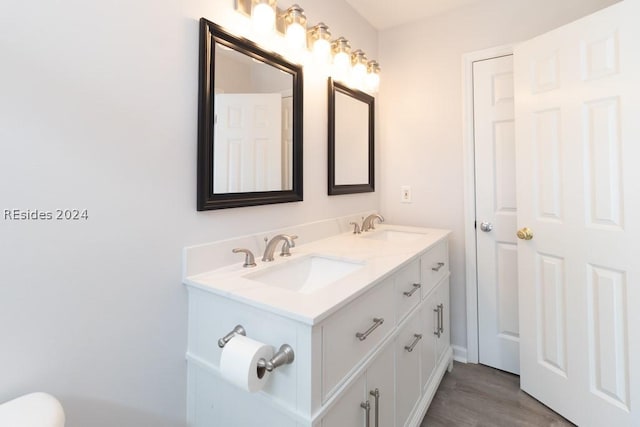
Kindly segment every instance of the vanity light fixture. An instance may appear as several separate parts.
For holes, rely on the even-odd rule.
[[[306,49],[307,45],[306,40],[307,42],[306,27],[307,19],[302,8],[298,5],[294,4],[286,10],[284,14],[285,30],[285,37],[288,48],[292,50],[296,54]]]
[[[377,61],[372,60],[367,63],[367,73],[365,82],[365,86],[368,91],[375,93],[377,93],[379,89],[380,79],[380,73],[381,69]]]
[[[344,37],[340,37],[332,42],[333,66],[332,73],[334,80],[340,81],[346,84],[350,76],[351,68],[351,48],[349,42]]]
[[[274,31],[276,19],[276,0],[252,0],[251,14],[252,25],[254,30],[257,34],[265,36],[270,34]]]
[[[354,51],[351,55],[351,63],[352,67],[351,76],[351,85],[359,89],[364,89],[365,81],[367,73],[367,59],[365,53],[359,49]]]
[[[234,0],[235,10],[251,18],[254,33],[259,37],[266,39],[273,35],[278,34],[284,37],[288,53],[286,55],[292,62],[305,63],[311,49],[314,60],[314,64],[326,69],[333,79],[354,88],[374,93],[378,91],[380,79],[380,67],[376,61],[367,61],[365,53],[361,50],[351,51],[351,47],[347,39],[340,37],[331,42],[331,34],[327,25],[321,22],[311,28],[307,28],[307,19],[302,8],[297,3],[286,9],[277,8],[277,0]]]
[[[312,50],[314,58],[318,64],[329,66],[331,63],[331,34],[328,29],[327,25],[321,22],[310,29],[308,33],[308,42]]]

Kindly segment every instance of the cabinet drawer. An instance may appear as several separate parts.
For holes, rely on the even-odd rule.
[[[409,312],[413,308],[418,304],[421,298],[420,268],[420,264],[419,260],[415,260],[398,272],[395,276],[395,283],[394,281],[395,290],[396,312],[397,322],[400,322]]]
[[[447,241],[443,240],[436,245],[421,257],[421,264],[422,294],[425,298],[433,288],[437,285],[440,280],[448,274],[449,270],[448,247]]]
[[[394,327],[394,294],[393,279],[389,278],[330,317],[322,325],[322,394],[325,399],[348,374]],[[358,338],[355,334],[362,334]],[[374,323],[374,318],[379,320]]]

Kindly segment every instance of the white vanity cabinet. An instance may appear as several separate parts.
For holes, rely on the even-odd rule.
[[[361,280],[365,285],[346,302],[315,318],[307,318],[261,301],[257,303],[246,296],[232,297],[228,281],[217,288],[212,278],[209,285],[203,278],[186,281],[189,292],[189,339],[187,355],[188,377],[188,426],[252,427],[256,425],[272,427],[415,427],[419,425],[446,369],[452,366],[452,352],[449,341],[449,276],[447,230],[434,230],[430,233],[423,232],[425,240],[414,245],[372,241],[345,235],[339,245],[353,251],[356,244],[377,256],[369,261],[370,268],[352,280]],[[216,342],[236,326],[242,324],[248,337],[273,345],[276,349],[282,344],[289,344],[295,352],[293,364],[277,367],[261,392],[245,392],[227,383],[220,374],[221,351]],[[333,295],[319,292],[308,297],[300,297],[300,306],[316,307]],[[250,290],[248,282],[243,281],[239,289]],[[274,301],[273,293],[264,293]]]

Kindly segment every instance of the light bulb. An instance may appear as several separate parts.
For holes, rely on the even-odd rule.
[[[253,30],[260,35],[268,35],[274,30],[275,24],[275,11],[273,6],[268,3],[258,3],[254,4],[251,16]]]
[[[331,59],[331,48],[329,40],[319,39],[314,42],[313,49],[313,54],[316,61],[321,64],[326,64],[330,63]]]
[[[328,26],[321,22],[309,30],[309,39],[312,44],[312,50],[315,64],[325,68],[331,64],[331,44],[330,42],[331,34],[328,30]]]
[[[351,71],[351,55],[350,57],[351,49],[349,43],[344,37],[340,37],[332,43],[332,49],[334,54],[333,59],[332,77],[336,80],[347,84]]]
[[[301,50],[306,48],[306,31],[304,27],[298,23],[292,23],[287,27],[285,36],[287,47],[293,51],[297,52]]]
[[[366,80],[366,89],[371,92],[377,92],[379,89],[380,79],[379,74],[373,73],[367,73]]]
[[[353,66],[352,71],[352,77],[353,85],[357,88],[362,88],[364,85],[367,72],[366,71],[366,65],[359,63]]]
[[[306,49],[306,40],[307,36],[306,29],[306,25],[307,19],[302,8],[298,5],[294,4],[285,11],[284,20],[286,25],[285,36],[286,43],[289,50],[289,55],[295,58],[300,58],[304,56],[304,52]]]
[[[348,54],[343,52],[339,52],[334,56],[333,67],[333,75],[334,79],[340,81],[345,82],[349,79],[351,68],[350,62],[350,58]]]
[[[352,65],[351,80],[350,85],[358,89],[362,89],[364,88],[367,71],[367,63],[365,53],[361,50],[357,50],[352,53],[351,59]]]
[[[365,86],[367,90],[373,93],[378,92],[380,83],[380,67],[376,60],[370,60],[367,65],[367,73],[365,81]]]

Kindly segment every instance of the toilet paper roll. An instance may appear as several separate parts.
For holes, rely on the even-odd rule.
[[[253,392],[261,390],[265,385],[270,374],[265,368],[258,367],[258,362],[261,358],[269,361],[273,355],[273,347],[263,343],[241,335],[236,335],[226,344],[222,351],[220,363],[220,371],[223,378],[229,382],[246,391]]]

